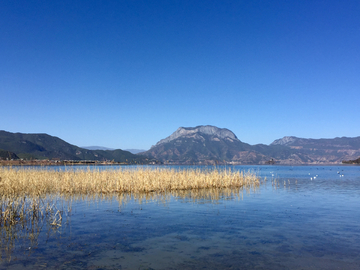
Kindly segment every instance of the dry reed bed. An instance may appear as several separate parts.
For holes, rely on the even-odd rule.
[[[255,174],[248,172],[233,172],[229,170],[211,170],[207,171],[195,170],[151,169],[123,170],[75,170],[57,171],[45,169],[24,169],[0,168],[0,194],[8,196],[38,195],[51,194],[95,194],[118,193],[163,192],[177,190],[184,190],[214,188],[245,187],[256,186],[260,184],[260,180]]]
[[[46,169],[37,169],[0,167],[0,246],[6,247],[4,250],[0,249],[0,259],[5,256],[9,261],[17,239],[29,240],[32,246],[36,246],[36,240],[45,222],[56,231],[61,226],[63,219],[71,210],[71,201],[79,199],[91,199],[88,201],[107,199],[115,199],[121,205],[132,199],[140,203],[155,200],[160,203],[165,203],[172,196],[182,199],[189,198],[195,201],[201,199],[216,201],[225,196],[239,196],[239,190],[245,190],[256,189],[260,184],[260,180],[254,173],[232,172],[228,170],[211,170],[207,171],[195,170],[153,169],[119,170],[74,170],[58,171]]]
[[[66,197],[71,195],[92,197],[130,194],[135,200],[144,196],[140,194],[159,193],[176,193],[182,191],[191,191],[195,192],[211,188],[248,188],[260,186],[260,179],[253,173],[234,172],[227,170],[218,171],[214,169],[209,171],[191,170],[156,169],[118,170],[74,170],[58,171],[46,169],[16,169],[3,166],[0,170],[0,227],[29,222],[33,220],[43,220],[51,217],[51,225],[57,225],[61,223],[63,211],[58,208],[56,201],[56,196]],[[215,198],[216,196],[208,195]]]

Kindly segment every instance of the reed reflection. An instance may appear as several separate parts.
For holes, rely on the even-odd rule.
[[[60,171],[0,168],[0,192],[1,196],[0,207],[0,258],[11,261],[13,252],[19,247],[31,254],[32,250],[38,246],[38,240],[39,236],[46,233],[46,237],[51,237],[60,233],[67,226],[71,226],[70,217],[74,203],[79,201],[88,203],[90,208],[92,203],[100,203],[104,201],[115,201],[121,208],[131,201],[141,204],[152,202],[167,205],[171,199],[187,202],[216,203],[220,200],[237,198],[241,199],[244,192],[257,191],[262,181],[254,174],[250,173],[213,170],[209,171],[189,170],[178,171],[166,169],[156,170],[142,170],[125,171],[121,170],[105,171]]]
[[[163,192],[116,193],[96,194],[84,195],[86,194],[73,194],[37,196],[12,197],[3,195],[0,204],[0,241],[1,245],[0,254],[0,258],[8,261],[12,261],[12,254],[19,246],[29,254],[38,246],[38,239],[41,233],[46,234],[46,238],[53,237],[65,230],[67,226],[71,226],[71,221],[70,216],[73,215],[73,207],[80,202],[85,202],[90,209],[93,204],[100,204],[103,202],[113,202],[117,204],[120,209],[125,207],[130,202],[141,204],[154,203],[166,206],[172,200],[177,200],[181,202],[206,203],[211,203],[215,204],[222,200],[242,200],[245,194],[256,192],[259,188],[259,184],[237,188],[216,188],[185,190],[175,190]]]

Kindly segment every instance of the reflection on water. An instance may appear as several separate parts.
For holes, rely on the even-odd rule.
[[[0,242],[1,246],[0,253],[0,260],[12,261],[12,252],[19,246],[26,245],[27,247],[26,253],[31,253],[33,248],[37,248],[39,235],[45,230],[47,235],[57,232],[62,223],[63,219],[66,220],[71,209],[67,200],[61,200],[55,196],[28,196],[2,195],[0,203]],[[66,203],[69,207],[64,207]]]
[[[166,207],[173,197],[182,202],[205,203],[216,203],[221,200],[238,199],[243,198],[243,192],[247,193],[254,192],[260,187],[257,184],[252,186],[238,188],[178,190],[166,192],[132,193],[91,195],[49,196],[43,197],[39,196],[31,197],[3,197],[0,209],[1,216],[0,225],[0,242],[1,240],[0,258],[10,262],[12,261],[12,254],[17,246],[26,246],[26,253],[31,254],[33,250],[38,249],[38,240],[42,231],[46,236],[46,241],[63,233],[65,227],[71,226],[70,219],[73,204],[84,204],[89,208],[109,203],[117,205],[119,211],[130,202],[141,205],[151,203],[161,204]]]
[[[13,246],[10,254],[5,252],[7,247],[1,243],[1,251],[5,259],[0,264],[0,269],[39,269],[43,268],[58,269],[360,269],[360,251],[360,167],[293,167],[261,166],[253,169],[263,178],[262,185],[247,190],[237,189],[222,189],[179,191],[167,193],[126,194],[106,196],[77,196],[57,198],[57,209],[63,210],[61,226],[50,225],[53,219],[43,219],[34,227],[34,233],[23,234],[27,240],[20,236],[21,232],[12,233]],[[7,231],[2,227],[2,237]]]

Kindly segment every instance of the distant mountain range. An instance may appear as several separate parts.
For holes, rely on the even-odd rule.
[[[110,148],[99,146],[82,146],[81,148],[89,150],[116,150],[112,148]]]
[[[293,137],[284,137],[275,141],[269,145],[260,144],[252,145],[240,141],[234,133],[227,129],[208,125],[193,127],[180,127],[173,134],[161,140],[149,150],[130,149],[133,153],[119,149],[115,150],[99,146],[85,147],[81,148],[70,144],[58,138],[45,134],[29,134],[0,131],[0,159],[15,159],[19,158],[30,159],[90,160],[113,160],[117,162],[138,163],[147,163],[154,161],[166,164],[340,164],[343,160],[355,162],[360,156],[360,137],[350,138],[346,137],[330,139],[308,139]]]
[[[109,148],[101,146],[82,146],[84,147],[80,147],[82,148],[90,150],[114,150],[116,149],[110,148]],[[143,149],[124,149],[122,150],[127,151],[133,154],[136,154],[147,151]]]
[[[144,149],[123,149],[126,151],[130,152],[134,154],[138,154],[139,153],[147,151]]]
[[[4,131],[0,131],[0,142],[1,156],[5,156],[7,158],[10,152],[14,154],[11,158],[15,158],[17,157],[25,159],[49,159],[72,160],[96,160],[100,161],[109,160],[114,160],[115,162],[142,163],[146,163],[147,159],[143,156],[133,154],[129,152],[118,149],[116,150],[89,150],[72,145],[56,137],[45,134],[35,134],[13,133]]]
[[[161,140],[149,150],[141,154],[160,160],[167,164],[336,164],[340,163],[344,160],[357,159],[360,155],[360,137],[352,138],[318,139],[306,139],[294,137],[285,137],[275,141],[269,145],[260,144],[254,145],[250,145],[239,140],[234,133],[227,129],[219,128],[212,126],[198,126],[196,127],[181,127],[168,137]]]

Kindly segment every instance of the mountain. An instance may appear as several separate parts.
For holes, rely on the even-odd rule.
[[[72,145],[59,138],[45,134],[35,134],[15,133],[0,131],[0,159],[49,159],[72,160],[112,160],[116,162],[139,163],[148,163],[152,159],[168,164],[339,164],[343,161],[355,164],[360,156],[360,137],[351,138],[345,137],[330,139],[307,139],[289,136],[278,139],[269,145],[260,144],[252,145],[240,141],[234,133],[228,129],[208,125],[193,127],[180,127],[174,133],[158,142],[148,150],[137,155],[123,150],[89,150]]]
[[[186,136],[189,137],[193,135],[196,135],[196,133],[201,133],[206,135],[215,136],[222,139],[226,139],[231,141],[235,140],[239,141],[235,134],[229,130],[224,128],[220,128],[213,126],[208,125],[206,126],[198,126],[194,128],[186,128],[182,127],[178,128],[175,132],[168,137],[159,141],[156,145],[158,145],[166,143],[176,139],[180,137]]]
[[[161,161],[166,164],[338,164],[345,160],[356,159],[360,154],[360,137],[354,138],[314,139],[305,139],[294,137],[285,137],[275,141],[269,145],[260,144],[254,145],[250,145],[239,140],[233,132],[225,128],[221,128],[207,125],[208,126],[186,127],[180,127],[171,135],[161,140],[149,150],[142,153],[144,155]]]
[[[96,160],[100,161],[107,160],[113,160],[117,162],[127,162],[131,163],[136,161],[138,163],[146,162],[145,157],[133,154],[127,151],[119,150],[88,150],[72,145],[57,137],[51,136],[47,134],[36,134],[14,133],[0,130],[0,149],[1,149],[15,153],[18,157],[26,159],[52,159],[54,158],[64,160]]]
[[[332,139],[310,139],[300,138],[293,136],[286,136],[281,139],[276,140],[270,145],[283,145],[288,146],[292,148],[299,149],[314,149],[312,148],[321,149],[345,149],[343,150],[352,149],[360,149],[360,137],[348,138],[350,137],[340,137],[342,138],[337,137]]]
[[[110,148],[99,146],[82,146],[81,148],[89,150],[116,150],[112,148]],[[126,149],[125,151],[127,151]]]
[[[289,156],[288,152],[292,151],[290,148],[281,146],[268,146],[260,144],[255,146],[252,146],[239,140],[233,132],[225,128],[220,128],[208,125],[207,126],[187,127],[181,127],[168,137],[159,141],[155,146],[153,146],[147,151],[142,154],[159,160],[167,164],[222,164],[226,163],[237,164],[264,164],[274,157],[280,158],[283,156]]]
[[[80,147],[88,150],[114,150],[116,149],[110,148],[99,146],[82,146],[84,147]],[[136,154],[147,151],[143,149],[123,149],[123,151],[127,151],[133,154]]]
[[[345,160],[357,159],[360,155],[360,137],[348,138],[350,137],[338,137],[331,139],[310,139],[300,138],[293,136],[286,136],[281,139],[276,140],[269,145],[275,146],[279,145],[286,146],[294,150],[297,150],[298,155],[307,156],[309,160],[313,163],[340,163]]]
[[[135,154],[141,153],[147,151],[143,149],[124,149],[124,150],[129,152]]]

